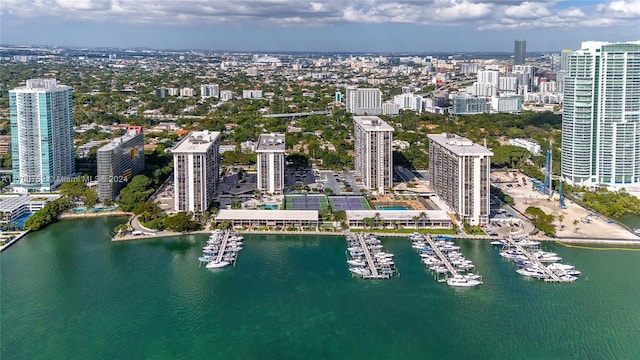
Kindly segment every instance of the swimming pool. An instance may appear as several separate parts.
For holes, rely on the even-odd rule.
[[[278,210],[279,206],[274,204],[275,205],[262,205],[261,208],[263,210]]]
[[[375,206],[376,210],[408,210],[408,207],[404,206],[386,205],[377,205],[379,206]]]

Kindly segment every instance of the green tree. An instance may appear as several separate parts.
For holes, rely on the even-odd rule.
[[[165,229],[166,228],[172,231],[179,232],[186,232],[195,231],[201,229],[201,224],[194,220],[192,214],[184,212],[178,212],[176,215],[167,217],[164,220]]]
[[[83,193],[83,195],[82,200],[85,207],[90,208],[95,206],[99,201],[99,197],[97,191],[94,189],[85,189]]]

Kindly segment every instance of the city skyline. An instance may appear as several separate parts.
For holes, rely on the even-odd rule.
[[[640,36],[640,0],[563,1],[541,0],[531,1],[509,0],[449,0],[403,1],[366,0],[320,2],[293,0],[246,0],[229,2],[216,0],[172,1],[58,0],[53,2],[6,0],[0,10],[3,44],[96,47],[142,47],[160,49],[198,49],[242,51],[465,51],[512,52],[514,39],[526,39],[528,52],[557,51],[566,48],[577,49],[582,41],[591,40],[616,42],[637,40]]]

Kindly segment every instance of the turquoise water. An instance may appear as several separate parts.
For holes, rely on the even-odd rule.
[[[393,206],[381,205],[377,205],[379,206],[375,206],[376,210],[408,210],[408,208],[404,206]]]
[[[262,204],[261,209],[266,210],[278,210],[279,206],[277,205],[263,205]]]
[[[637,359],[640,349],[640,252],[571,249],[553,244],[546,245],[584,273],[581,279],[572,284],[552,284],[524,279],[484,241],[457,241],[466,257],[474,261],[485,282],[480,288],[457,289],[435,282],[406,239],[383,239],[385,250],[394,253],[400,276],[389,280],[369,281],[350,277],[345,260],[346,244],[343,237],[248,235],[235,267],[212,271],[197,266],[207,235],[113,243],[108,241],[109,231],[123,221],[112,217],[62,221],[24,238],[0,255],[0,322],[2,333],[0,359],[211,359],[523,359]]]
[[[72,212],[77,212],[75,213],[84,212],[86,211],[86,207],[80,207],[72,209]]]

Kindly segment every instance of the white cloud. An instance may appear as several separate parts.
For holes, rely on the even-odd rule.
[[[631,0],[629,1],[617,0],[611,2],[607,5],[608,4],[601,4],[597,6],[598,10],[613,17],[628,18],[633,18],[640,19],[640,0]]]
[[[507,17],[523,19],[530,19],[549,16],[551,13],[547,8],[548,4],[537,3],[529,2],[525,2],[521,4],[516,6],[510,6],[505,9],[504,13]]]
[[[482,30],[508,29],[567,28],[577,27],[632,26],[640,21],[640,0],[615,0],[595,5],[592,1],[575,2],[571,8],[563,7],[563,0],[329,0],[117,0],[2,0],[0,15],[3,21],[8,18],[14,20],[51,17],[59,20],[98,21],[121,23],[185,24],[206,23],[224,23],[238,25],[249,24],[266,24],[270,26],[318,26],[340,23],[395,23],[429,25],[470,25]]]

